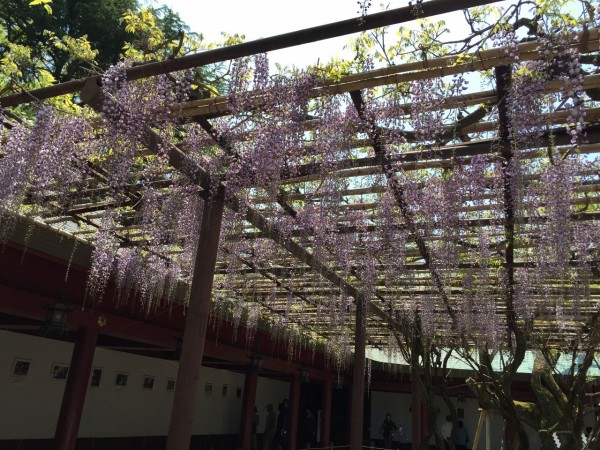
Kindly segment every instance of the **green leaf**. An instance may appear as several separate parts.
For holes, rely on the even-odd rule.
[[[52,14],[52,9],[50,5],[52,2],[52,0],[33,0],[28,4],[31,6],[35,6],[42,5],[48,14]]]

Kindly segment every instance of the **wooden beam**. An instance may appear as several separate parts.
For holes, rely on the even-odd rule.
[[[459,157],[466,157],[493,153],[493,147],[498,143],[498,139],[487,139],[474,141],[467,143],[450,145],[439,148],[426,148],[421,150],[406,152],[395,158],[394,164],[399,166],[404,170],[410,170],[410,163],[421,163],[429,153],[434,160],[447,160]],[[364,158],[343,160],[336,165],[336,172],[341,176],[351,176],[372,174],[380,172],[380,158],[376,156]],[[324,170],[321,163],[310,163],[301,166],[292,173],[282,172],[282,179],[291,182],[311,181]],[[554,145],[570,145],[570,138],[565,129],[553,130],[551,137],[547,132],[541,138],[541,144],[546,145],[550,142]],[[600,126],[594,125],[587,128],[588,135],[591,140],[600,138]],[[340,171],[360,168],[369,168],[369,172],[361,173],[340,173]],[[370,142],[364,142],[364,146],[370,145]]]
[[[340,277],[337,273],[311,254],[304,248],[295,242],[275,224],[271,223],[253,207],[233,195],[225,195],[225,203],[234,212],[243,212],[245,220],[264,233],[268,237],[285,249],[298,259],[357,301],[364,296],[362,292],[353,285]],[[203,188],[205,194],[210,191],[210,178],[207,171],[199,166],[177,147],[160,136],[146,125],[142,141],[151,151],[158,153],[159,148],[166,152],[170,165],[177,170],[189,172],[192,168],[195,175],[194,182]],[[87,82],[81,94],[82,100],[91,105],[94,109],[99,110],[103,101],[101,90],[95,80]],[[370,302],[367,311],[373,313],[391,325],[396,321],[379,307]],[[224,192],[224,187],[221,183],[218,188]]]
[[[126,72],[128,80],[134,80],[193,68],[252,55],[360,32],[395,24],[407,22],[417,19],[412,6],[400,8],[366,16],[363,20],[353,18],[320,26],[305,29],[235,45],[184,56],[168,60],[143,64],[129,68]],[[88,80],[98,81],[100,76],[76,80],[30,91],[18,93],[0,98],[0,106],[4,108],[10,107],[80,91]],[[499,2],[501,0],[458,0],[451,2],[444,0],[432,0],[419,5],[420,10],[418,18],[423,18],[468,8]]]
[[[380,161],[380,168],[381,172],[386,178],[391,191],[412,239],[415,241],[420,254],[428,268],[438,294],[442,300],[447,309],[448,314],[452,321],[453,328],[457,325],[456,312],[451,306],[442,277],[439,271],[432,263],[432,259],[430,251],[424,239],[427,236],[417,226],[414,216],[410,209],[406,199],[406,193],[404,187],[398,180],[393,166],[393,162],[387,153],[384,144],[385,144],[380,129],[373,120],[369,119],[365,113],[365,105],[360,91],[351,92],[351,97],[358,114],[363,123],[375,152]]]
[[[345,76],[338,80],[326,80],[311,91],[310,96],[314,98],[325,95],[346,93],[352,91],[439,77],[461,73],[484,70],[514,62],[507,54],[508,48],[494,48],[466,55],[466,63],[457,63],[459,57],[455,55],[402,64]],[[203,116],[216,117],[230,114],[229,103],[226,95],[176,104],[171,107],[179,117],[188,117]],[[486,91],[475,93],[445,98],[443,108],[470,106],[485,103],[495,103],[497,98],[495,91]],[[520,61],[536,60],[545,57],[538,52],[538,40],[519,44],[518,48]],[[593,29],[589,31],[587,51],[597,51],[600,45],[598,29]],[[597,87],[600,82],[600,75],[595,74],[584,77],[583,90]],[[546,92],[556,92],[564,86],[564,81],[552,80],[546,84]],[[264,104],[264,94],[256,92],[250,106],[257,109]],[[410,113],[412,105],[407,104],[399,106],[406,114]],[[573,43],[571,47],[579,47],[579,43]],[[583,38],[583,33],[578,36]]]

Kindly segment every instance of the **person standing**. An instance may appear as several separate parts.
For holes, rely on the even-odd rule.
[[[403,449],[404,445],[404,438],[405,438],[403,429],[402,424],[399,423],[397,426],[397,429],[395,433],[394,432],[395,437],[394,441],[397,441],[397,446],[394,445],[394,448]]]
[[[391,414],[387,413],[385,417],[384,421],[381,427],[380,432],[383,436],[384,442],[384,448],[388,449],[392,449],[392,444],[394,433],[397,429],[397,427],[391,419]]]
[[[458,428],[456,431],[455,441],[456,445],[456,450],[467,450],[467,444],[469,441],[468,433],[462,421],[460,419],[458,422]]]
[[[288,446],[288,405],[289,403],[287,399],[285,399],[279,404],[278,408],[279,412],[277,417],[275,439],[274,438],[275,445],[274,443],[275,450],[286,450]]]
[[[264,433],[263,450],[271,450],[273,443],[273,439],[275,435],[276,427],[276,418],[273,406],[272,404],[268,404],[266,408],[267,410],[267,414]]]
[[[257,436],[257,432],[260,421],[260,417],[258,413],[258,409],[255,405],[254,412],[254,413],[252,425],[251,446],[251,450],[258,450]]]
[[[446,422],[443,423],[440,430],[444,441],[444,446],[445,450],[450,450],[450,443],[452,432],[452,419],[450,415],[446,415]]]
[[[316,425],[314,416],[309,408],[307,408],[305,418],[304,416],[301,438],[301,448],[303,449],[310,450],[313,443],[315,439],[316,431]]]

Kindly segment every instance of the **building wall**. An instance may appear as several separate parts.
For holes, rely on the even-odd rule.
[[[173,394],[166,389],[168,379],[176,379],[178,362],[104,349],[97,347],[93,367],[103,369],[100,387],[89,387],[81,423],[79,437],[86,438],[152,436],[163,436],[167,434]],[[53,364],[69,364],[73,345],[65,342],[0,330],[0,440],[37,439],[51,439],[54,435],[66,380],[51,379]],[[242,398],[235,394],[244,387],[244,375],[228,371],[202,367],[197,403],[198,407],[193,427],[193,435],[236,435],[239,431]],[[390,413],[395,423],[402,426],[406,442],[411,442],[411,394],[376,391],[371,391],[371,440],[382,439],[379,431],[386,413]],[[276,413],[279,402],[289,396],[289,383],[259,376],[256,400],[260,418],[259,433],[264,430],[267,403],[273,404]],[[479,418],[478,401],[468,398],[465,403],[454,406],[464,408],[465,416],[463,421],[473,442]],[[502,420],[498,415],[491,415],[491,449],[499,450],[502,439]],[[13,376],[15,359],[31,361],[26,377]],[[128,374],[128,382],[126,387],[115,387],[116,372]],[[436,402],[439,409],[438,430],[448,411],[439,397]],[[531,450],[539,449],[540,445],[536,433],[529,428]],[[145,376],[155,377],[153,389],[144,389],[143,384]],[[485,425],[478,446],[478,450],[485,449]],[[211,395],[205,392],[206,383],[213,385]],[[591,426],[594,417],[589,414],[585,421]],[[223,396],[223,386],[227,386],[227,394]]]
[[[404,440],[409,443],[412,439],[411,426],[411,413],[409,409],[411,405],[411,394],[376,391],[371,391],[371,440],[383,439],[379,431],[387,413],[392,414],[392,420],[398,425],[402,426],[404,434]],[[454,398],[454,407],[464,409],[464,419],[461,419],[466,427],[470,440],[469,448],[471,448],[478,425],[480,414],[477,399],[467,398],[465,403],[458,404]],[[492,413],[491,418],[490,435],[491,450],[500,450],[503,434],[503,422],[500,416]],[[448,411],[442,399],[438,397],[435,402],[439,412],[436,426],[439,431],[444,421]],[[530,450],[536,450],[540,449],[540,441],[533,429],[526,426],[530,440]],[[485,450],[486,438],[485,423],[483,424],[477,450]]]
[[[162,436],[167,434],[173,396],[173,392],[166,391],[168,379],[176,379],[178,362],[171,361],[97,348],[94,359],[93,367],[102,369],[100,387],[89,387],[80,428],[79,437]],[[44,439],[53,438],[66,380],[51,379],[52,368],[55,363],[69,365],[73,344],[64,342],[0,330],[0,415],[2,422],[0,429],[0,439]],[[237,434],[239,429],[242,399],[236,395],[238,389],[242,390],[244,385],[244,375],[228,371],[202,367],[197,401],[198,407],[192,433],[200,435],[217,434]],[[289,395],[289,383],[259,376],[256,402],[262,422],[259,431],[263,430],[267,403],[272,403],[276,409],[278,403]],[[25,377],[13,376],[13,368],[15,359],[30,360],[29,371]],[[115,377],[117,372],[128,374],[127,387],[115,387]],[[145,376],[155,377],[153,389],[144,389],[143,385]],[[212,384],[212,394],[205,393],[206,383]],[[227,394],[223,395],[223,385],[227,385]]]

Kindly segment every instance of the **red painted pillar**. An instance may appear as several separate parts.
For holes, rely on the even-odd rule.
[[[411,427],[412,443],[412,450],[419,450],[421,443],[421,397],[418,382],[415,381],[415,377],[414,374],[411,378],[411,399],[412,421]]]
[[[255,413],[256,393],[258,374],[258,370],[253,367],[249,367],[246,373],[244,387],[243,399],[240,426],[240,449],[245,450],[250,450],[251,448],[252,431]]]
[[[97,329],[81,328],[78,332],[73,351],[68,375],[55,434],[55,450],[71,450],[75,449],[78,432],[86,395],[97,341]]]
[[[329,446],[330,442],[331,419],[332,407],[333,383],[332,377],[325,382],[322,402],[321,429],[321,446],[325,447]]]
[[[356,301],[355,336],[355,348],[353,366],[351,403],[350,412],[350,450],[362,450],[363,432],[364,398],[365,388],[365,361],[366,329],[365,325],[366,317],[366,300],[360,296]]]
[[[301,384],[299,375],[297,372],[293,377],[290,387],[290,396],[289,415],[288,419],[289,421],[288,450],[296,450],[297,437],[298,433],[299,409]]]
[[[224,206],[224,195],[221,191],[215,198],[207,200],[204,205],[189,302],[187,312],[179,368],[173,402],[166,450],[184,450],[189,449],[194,415],[196,408],[196,398],[208,321],[213,281]]]

